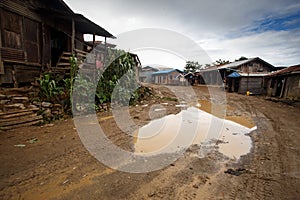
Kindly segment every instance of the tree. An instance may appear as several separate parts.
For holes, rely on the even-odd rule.
[[[198,70],[202,69],[202,65],[200,64],[196,61],[197,62],[192,61],[188,61],[187,60],[186,65],[184,69],[184,73],[189,73],[189,72],[193,73],[197,71]]]
[[[249,58],[242,56],[240,58],[235,60],[235,61],[239,61],[246,60]]]
[[[208,68],[212,66],[211,64],[205,64],[204,68],[203,66],[204,69]]]
[[[228,64],[231,62],[229,60],[225,61],[226,60],[218,59],[220,60],[216,60],[216,62],[215,62],[217,66]]]

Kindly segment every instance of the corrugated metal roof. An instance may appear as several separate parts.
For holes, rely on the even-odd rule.
[[[274,66],[259,58],[260,57],[256,57],[254,58],[250,58],[246,60],[238,61],[227,64],[220,66],[213,66],[208,68],[204,70],[199,71],[201,72],[212,71],[216,70],[225,69],[232,69],[237,68],[237,67],[245,64],[249,62],[251,62],[255,60],[260,60],[260,61],[265,63],[271,67],[272,69],[276,68]]]
[[[248,58],[250,59],[239,61],[234,62],[227,64],[223,65],[218,67],[218,69],[234,68],[247,63],[252,61],[258,58]]]
[[[293,73],[296,72],[300,72],[300,63],[299,65],[291,66],[287,68],[274,72],[268,75],[269,76],[280,76]]]
[[[243,77],[248,77],[246,76],[253,77],[263,77],[268,75],[270,73],[248,73],[250,74],[246,73],[238,73]]]
[[[217,70],[219,66],[211,66],[203,70],[198,71],[201,73],[201,72],[205,72],[210,71]]]
[[[166,74],[173,72],[174,71],[179,71],[177,72],[182,73],[180,70],[176,69],[171,69],[169,70],[163,70],[155,72],[151,75],[155,75]]]
[[[228,78],[237,78],[241,76],[239,73],[235,72],[231,73],[231,74],[226,77]]]
[[[232,73],[226,77],[228,78],[232,78],[247,77],[263,77],[268,75],[270,73],[248,73],[250,74],[246,73],[242,73],[234,72]]]

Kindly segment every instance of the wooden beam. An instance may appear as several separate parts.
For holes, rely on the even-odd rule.
[[[0,29],[0,74],[5,74],[4,67],[4,66],[1,53],[2,43],[2,39],[1,35],[2,31],[2,29],[0,26],[1,31]]]
[[[71,46],[71,50],[72,54],[74,54],[75,44],[75,21],[73,17],[72,20],[72,37]]]
[[[41,23],[42,29],[41,27],[42,33],[42,41],[41,50],[41,54],[42,62],[41,60],[42,67],[42,71],[46,70],[45,69],[45,44],[46,46],[45,42],[46,44],[45,39],[45,26],[44,22]]]
[[[17,66],[13,65],[12,73],[12,77],[15,89],[16,88],[18,88],[18,82],[16,76],[16,67]]]
[[[93,48],[95,48],[95,41],[96,43],[95,33],[93,33]]]

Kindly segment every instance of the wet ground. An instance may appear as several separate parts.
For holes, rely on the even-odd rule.
[[[224,134],[205,143],[199,146],[193,145],[175,162],[160,170],[146,173],[129,173],[117,171],[105,166],[92,157],[82,144],[79,138],[72,119],[61,120],[49,125],[19,129],[0,133],[0,161],[0,199],[298,199],[300,195],[300,145],[299,123],[300,115],[299,108],[280,103],[268,101],[262,97],[246,96],[230,93],[226,95],[227,103],[222,103],[224,99],[212,98],[209,94],[207,88],[196,86],[194,90],[197,97],[187,95],[186,88],[178,87],[169,89],[154,85],[155,97],[144,101],[138,106],[130,108],[130,115],[135,123],[141,128],[154,120],[172,114],[176,115],[187,108],[178,105],[183,105],[182,100],[174,101],[174,95],[171,90],[184,94],[189,98],[184,102],[189,106],[194,105],[207,113],[211,113],[218,117],[224,118],[230,122],[235,122],[240,125],[245,132],[229,130],[224,126]],[[124,133],[117,125],[112,113],[99,113],[98,120],[107,137],[116,145],[127,151],[138,151],[134,144],[139,144],[139,139]],[[239,145],[243,148],[248,145],[250,141],[252,148],[250,154],[244,155],[247,151],[237,151]],[[228,169],[243,169],[238,176],[227,173]],[[258,126],[249,135],[245,135],[253,126]],[[234,145],[234,151],[228,145]],[[226,114],[222,111],[226,106]],[[236,140],[236,136],[244,138]],[[210,90],[219,90],[217,87]],[[242,155],[238,161],[238,155]],[[234,144],[235,140],[240,143]]]

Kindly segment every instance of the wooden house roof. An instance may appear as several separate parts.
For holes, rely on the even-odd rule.
[[[51,19],[55,20],[65,21],[65,23],[72,23],[73,18],[75,22],[76,31],[85,34],[94,34],[100,36],[112,38],[116,38],[113,35],[100,26],[96,24],[81,14],[67,12],[63,12],[55,10],[43,8],[38,8],[37,10],[41,16],[48,18],[53,18]]]
[[[164,70],[158,71],[153,73],[152,75],[157,75],[168,74],[172,72],[176,71],[180,73],[181,73],[183,72],[177,69],[171,69],[169,70]]]
[[[100,26],[96,24],[81,14],[75,13],[72,10],[63,0],[18,0],[14,1],[8,0],[0,0],[0,6],[4,8],[9,10],[13,10],[19,14],[30,17],[38,21],[43,21],[47,24],[47,19],[52,19],[52,21],[56,21],[60,23],[64,23],[71,24],[74,18],[75,23],[76,31],[83,34],[93,34],[104,37],[115,38],[112,34]],[[29,12],[30,10],[35,12]]]
[[[291,74],[300,73],[300,64],[298,65],[290,66],[290,67],[274,72],[268,75],[269,77],[280,76]]]
[[[238,61],[227,64],[220,66],[217,68],[218,70],[223,69],[234,69],[240,66],[248,63],[254,61],[259,61],[264,63],[270,67],[272,69],[276,68],[272,65],[263,60],[258,57],[254,58],[250,58],[246,60]]]

